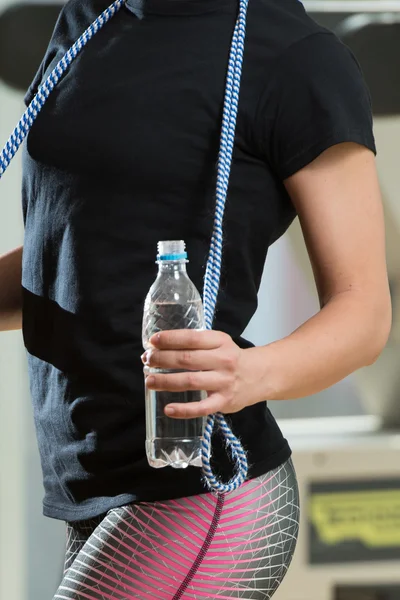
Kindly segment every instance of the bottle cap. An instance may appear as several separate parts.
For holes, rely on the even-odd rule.
[[[162,241],[158,242],[158,249],[157,260],[162,261],[174,261],[183,260],[187,259],[187,254],[185,250],[186,245],[182,239],[177,241]]]

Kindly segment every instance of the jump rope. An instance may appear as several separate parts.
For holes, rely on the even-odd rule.
[[[246,31],[248,0],[240,0],[238,15],[232,38],[227,71],[219,151],[217,164],[216,203],[213,229],[204,279],[203,299],[206,328],[212,329],[220,283],[222,257],[223,225],[224,213],[228,190],[234,145]],[[246,454],[240,442],[231,430],[222,413],[218,412],[207,417],[202,448],[202,470],[208,488],[218,495],[218,502],[210,530],[198,557],[200,564],[215,531],[223,504],[224,495],[237,489],[247,479],[248,467]],[[71,64],[90,40],[124,5],[127,0],[116,0],[89,26],[58,63],[48,77],[41,85],[0,154],[0,179],[29,132],[36,118],[51,93]],[[210,463],[212,446],[211,439],[215,424],[219,427],[235,465],[235,474],[228,483],[221,482],[214,474]],[[184,586],[173,598],[180,598],[188,583]],[[194,564],[188,575],[190,581],[193,568],[197,570]]]

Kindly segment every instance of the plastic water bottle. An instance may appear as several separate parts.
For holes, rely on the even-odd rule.
[[[150,289],[145,302],[143,322],[143,345],[146,351],[151,348],[149,341],[152,335],[160,331],[176,329],[205,329],[203,306],[200,294],[186,272],[187,255],[184,241],[160,241],[158,245],[157,261],[159,268],[157,277]],[[146,451],[149,464],[156,468],[171,466],[175,468],[185,468],[189,466],[201,466],[201,445],[206,418],[178,419],[167,417],[164,413],[165,405],[172,403],[185,403],[202,400],[208,396],[205,391],[168,392],[148,390],[146,386]],[[185,372],[181,370],[167,370],[145,367],[145,374],[156,373],[172,373]]]

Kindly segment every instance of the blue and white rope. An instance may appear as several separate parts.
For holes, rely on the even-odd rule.
[[[239,13],[233,36],[228,66],[218,162],[216,192],[216,205],[213,230],[205,276],[203,296],[206,324],[207,329],[212,329],[219,289],[222,265],[223,237],[223,219],[229,183],[235,137],[245,40],[248,0],[240,0]],[[248,466],[246,454],[240,442],[232,432],[224,417],[220,412],[213,415],[209,415],[207,419],[202,450],[202,459],[203,471],[208,486],[214,491],[221,493],[228,493],[234,490],[244,482],[247,476]],[[213,473],[210,462],[212,445],[211,441],[215,420],[221,430],[236,464],[236,472],[233,478],[226,484],[218,480]]]
[[[222,123],[216,189],[216,203],[214,224],[205,276],[203,298],[207,330],[212,328],[219,289],[222,263],[223,223],[225,206],[228,190],[235,136],[244,48],[248,0],[240,0],[239,13],[232,39],[230,55],[228,65]],[[219,493],[229,493],[241,485],[247,477],[248,467],[246,455],[240,442],[232,432],[221,412],[207,417],[202,453],[203,472],[208,487],[213,491]],[[0,154],[0,179],[21,145],[50,94],[74,60],[90,40],[121,8],[127,0],[116,0],[92,23],[61,59],[39,89]],[[211,440],[215,421],[222,432],[236,465],[236,473],[230,482],[224,483],[218,480],[214,474],[210,464],[212,444]]]

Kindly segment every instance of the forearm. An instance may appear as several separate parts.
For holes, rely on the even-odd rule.
[[[0,256],[0,331],[6,331],[18,329],[22,328],[22,288],[21,284],[22,274],[22,247],[20,247],[4,255]]]
[[[364,294],[357,292],[345,292],[334,297],[314,316],[288,337],[266,346],[245,351],[252,353],[250,364],[254,370],[254,380],[259,382],[256,393],[259,399],[272,399],[281,400],[301,398],[318,392],[336,383],[356,370],[374,362],[384,347],[390,330],[390,307],[387,300],[384,306],[373,306],[367,302]],[[261,373],[261,378],[256,375]]]

